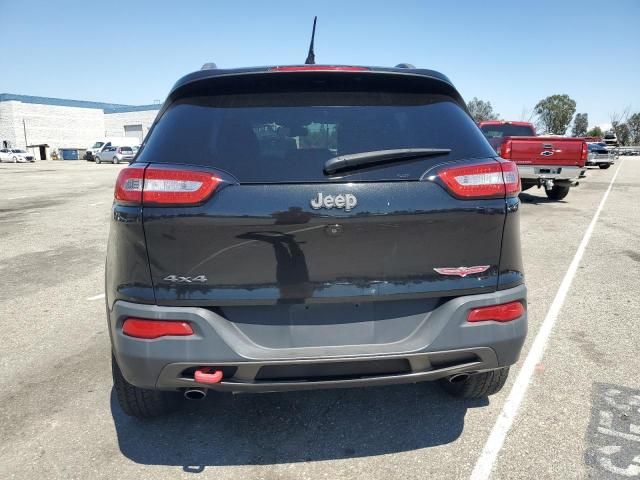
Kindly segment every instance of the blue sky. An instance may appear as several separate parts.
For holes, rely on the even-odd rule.
[[[302,63],[306,56],[313,15],[319,16],[316,38],[316,63],[358,64],[392,66],[402,61],[441,71],[450,77],[467,101],[475,96],[490,101],[504,119],[519,119],[542,98],[555,93],[566,93],[576,100],[578,112],[588,112],[591,125],[609,122],[609,114],[630,106],[632,111],[640,111],[640,0],[584,1],[393,1],[212,1],[60,1],[0,0],[2,27],[0,45],[10,43],[12,48],[2,48],[0,92],[134,104],[144,104],[163,99],[176,79],[211,60],[224,67]]]

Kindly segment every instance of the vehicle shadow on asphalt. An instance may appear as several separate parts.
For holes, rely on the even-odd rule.
[[[550,200],[546,197],[539,196],[526,193],[519,193],[519,197],[523,204],[531,204],[535,205],[544,204],[565,204],[568,202],[564,200]]]
[[[187,402],[181,411],[163,418],[143,421],[128,417],[120,410],[113,390],[111,396],[111,408],[121,452],[129,459],[140,464],[182,466],[184,471],[198,473],[208,466],[277,464],[371,456],[408,451],[450,443],[462,434],[467,409],[489,405],[488,399],[462,400],[450,398],[435,383],[427,382],[421,384],[366,388],[259,394],[209,394],[205,400]]]

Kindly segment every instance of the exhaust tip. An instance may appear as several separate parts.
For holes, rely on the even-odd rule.
[[[462,374],[457,374],[453,375],[448,378],[448,381],[453,384],[463,382],[468,379],[470,375],[466,373],[460,373]]]
[[[204,389],[197,388],[193,388],[191,389],[186,389],[184,393],[184,397],[189,400],[201,400],[205,398],[207,394],[206,390]]]

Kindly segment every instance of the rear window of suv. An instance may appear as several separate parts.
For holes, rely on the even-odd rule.
[[[501,125],[486,125],[481,127],[481,129],[487,138],[500,138],[508,136],[534,136],[535,134],[531,127],[524,125],[514,125],[505,124]]]
[[[147,139],[137,162],[184,164],[212,167],[229,173],[242,183],[322,182],[341,179],[370,181],[419,179],[428,168],[437,163],[467,158],[484,158],[496,155],[469,116],[455,101],[445,95],[373,92],[321,92],[317,91],[187,97],[177,100],[164,113]],[[336,173],[328,177],[323,172],[324,162],[339,155],[400,148],[451,148],[448,154],[411,161],[382,164],[361,169]]]

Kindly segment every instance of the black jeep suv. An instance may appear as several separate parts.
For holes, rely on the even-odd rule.
[[[133,163],[119,174],[115,190],[106,269],[106,297],[113,356],[113,378],[120,406],[128,414],[143,418],[173,410],[182,398],[203,398],[208,391],[253,392],[400,384],[436,379],[455,396],[476,397],[494,394],[504,385],[510,365],[516,363],[527,331],[526,300],[519,236],[519,180],[516,165],[498,158],[468,113],[464,101],[446,76],[424,69],[305,65],[227,70],[202,70],[183,77],[172,89]]]

